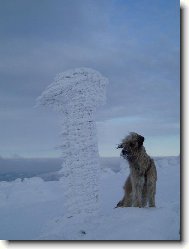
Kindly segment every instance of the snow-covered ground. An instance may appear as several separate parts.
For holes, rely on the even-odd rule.
[[[180,157],[165,157],[163,158],[155,158],[158,174],[156,201],[156,208],[114,208],[118,201],[122,198],[123,192],[122,186],[129,172],[127,162],[120,158],[102,158],[101,163],[100,196],[100,209],[98,214],[93,217],[89,217],[80,215],[73,217],[67,218],[63,208],[64,201],[62,191],[62,178],[57,181],[45,181],[40,177],[34,177],[22,180],[18,179],[11,182],[0,182],[0,239],[5,240],[104,240],[180,240]]]

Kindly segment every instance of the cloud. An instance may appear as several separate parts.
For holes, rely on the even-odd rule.
[[[128,118],[118,118],[110,120],[103,122],[98,122],[97,124],[99,145],[100,154],[103,156],[113,155],[111,156],[119,156],[120,150],[115,149],[120,142],[128,133],[133,131],[139,133],[145,137],[145,146],[147,150],[151,155],[155,156],[160,155],[158,156],[169,155],[179,155],[179,132],[180,128],[177,122],[165,122],[162,120],[156,121],[158,120],[149,120],[144,118],[140,118],[137,116],[131,118],[127,117]]]
[[[88,0],[76,1],[72,0],[66,1],[59,0],[55,3],[49,0],[43,1],[32,0],[34,1],[17,0],[9,2],[4,1],[0,10],[1,17],[0,30],[1,39],[0,44],[0,71],[1,75],[0,90],[1,107],[0,112],[0,122],[3,121],[5,126],[10,120],[14,123],[15,117],[15,131],[22,124],[17,121],[18,117],[26,117],[30,120],[34,120],[36,116],[32,109],[36,98],[53,79],[56,74],[71,68],[86,66],[96,69],[109,78],[110,83],[107,89],[107,104],[97,112],[97,120],[105,122],[103,128],[112,127],[110,132],[118,138],[123,134],[125,127],[143,131],[153,135],[169,133],[169,126],[171,132],[177,134],[180,114],[179,58],[180,54],[179,33],[179,6],[177,1],[157,1],[152,4],[147,0],[143,0],[143,4],[136,1],[112,1],[100,0],[94,1]],[[134,121],[130,123],[121,120],[120,127],[114,125],[111,120],[121,118]],[[46,113],[47,119],[51,119],[51,113]],[[34,129],[33,134],[38,131]],[[44,122],[40,119],[39,123]]]

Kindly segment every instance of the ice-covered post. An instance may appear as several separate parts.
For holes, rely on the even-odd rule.
[[[38,104],[51,106],[60,112],[63,118],[61,135],[62,137],[62,143],[61,145],[63,161],[61,173],[63,174],[62,180],[64,189],[63,193],[65,196],[65,204],[67,216],[71,216],[80,213],[89,213],[91,214],[98,210],[98,190],[99,168],[100,170],[95,118],[94,116],[97,107],[105,103],[105,98],[106,86],[108,82],[107,78],[103,77],[100,73],[92,69],[86,68],[79,68],[67,71],[58,75],[53,83],[47,87],[47,88],[38,99]]]

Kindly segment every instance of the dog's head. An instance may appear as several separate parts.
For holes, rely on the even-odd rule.
[[[132,132],[127,136],[126,136],[118,146],[117,148],[122,148],[121,157],[122,155],[125,159],[126,158],[130,156],[136,155],[143,145],[144,139],[144,137],[134,132]]]

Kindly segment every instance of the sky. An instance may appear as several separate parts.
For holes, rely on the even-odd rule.
[[[87,0],[0,0],[0,117],[0,157],[59,157],[62,153],[56,148],[60,143],[61,117],[50,109],[34,108],[36,99],[41,93],[53,80],[57,73],[63,72],[69,69],[80,67],[89,67],[99,71],[110,80],[107,89],[107,104],[98,110],[96,114],[99,152],[101,156],[119,156],[120,151],[116,150],[116,146],[126,134],[132,131],[137,132],[145,137],[144,144],[148,153],[153,156],[171,156],[180,154],[180,48],[180,2],[176,0]]]

